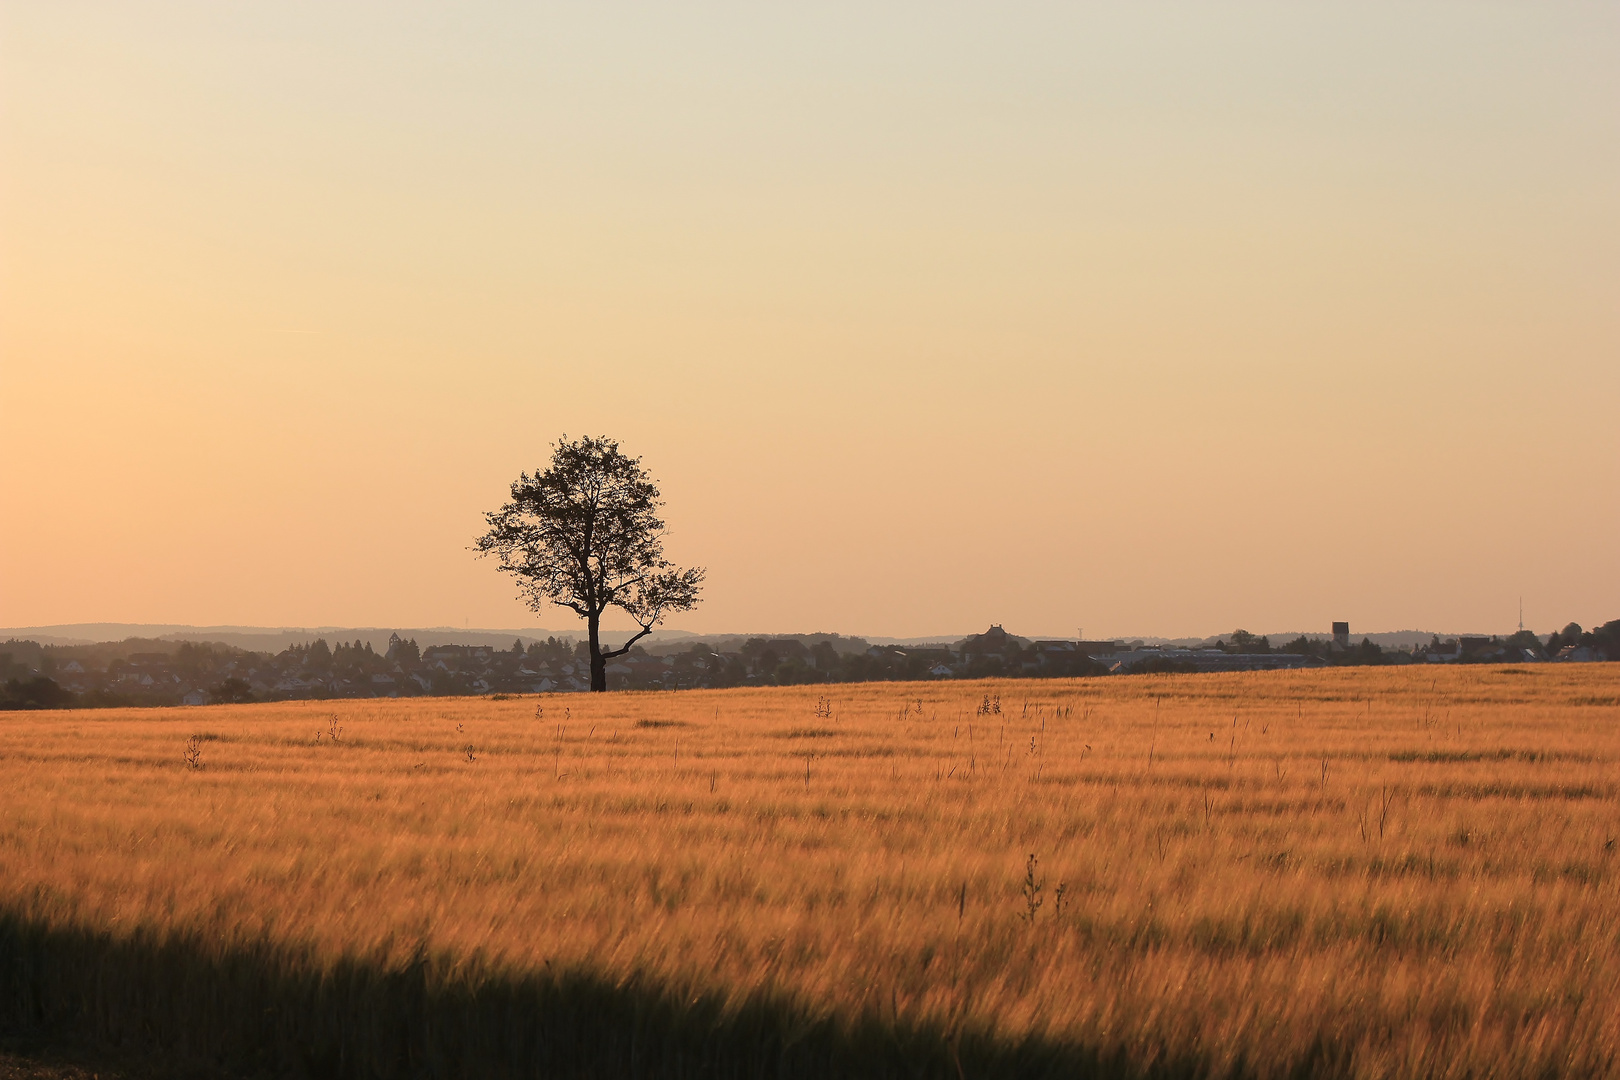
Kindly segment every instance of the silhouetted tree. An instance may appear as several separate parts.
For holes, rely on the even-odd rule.
[[[476,540],[475,551],[499,558],[501,570],[518,578],[520,594],[534,611],[552,603],[568,608],[586,620],[592,691],[606,691],[606,661],[624,654],[670,613],[695,607],[705,572],[702,568],[679,569],[663,555],[664,522],[657,515],[663,501],[656,486],[639,461],[622,453],[616,440],[592,436],[571,442],[565,437],[556,444],[551,465],[543,472],[521,474],[511,487],[512,500],[486,515],[490,530]],[[604,652],[600,643],[600,617],[614,606],[633,617],[641,629],[619,649]]]
[[[1241,654],[1262,654],[1271,652],[1268,638],[1264,636],[1258,637],[1243,629],[1233,631],[1231,651]]]
[[[1579,644],[1584,629],[1577,623],[1571,622],[1563,629],[1562,633],[1555,632],[1550,635],[1545,647],[1546,654],[1553,657],[1564,647]]]
[[[211,702],[215,704],[228,704],[249,703],[255,700],[249,683],[245,680],[235,677],[225,678],[219,687],[210,692]]]
[[[1384,662],[1383,648],[1365,637],[1361,643],[1345,654],[1345,661],[1350,664],[1357,665],[1378,665]]]
[[[1587,634],[1583,636],[1583,643],[1589,643],[1599,651],[1607,660],[1620,660],[1620,620],[1613,620],[1599,626]]]
[[[76,695],[61,687],[50,678],[43,676],[36,676],[26,680],[11,679],[0,690],[0,709],[53,709],[70,707],[75,701]]]
[[[420,650],[414,639],[406,640],[401,638],[396,634],[391,634],[386,659],[404,666],[413,668],[420,663]]]
[[[330,669],[332,660],[332,652],[324,638],[317,638],[313,644],[309,645],[304,655],[304,665],[309,668],[322,671]]]

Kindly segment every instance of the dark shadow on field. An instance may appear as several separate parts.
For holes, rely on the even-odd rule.
[[[65,1039],[48,1039],[37,1033],[31,1036],[0,1035],[0,1080],[246,1080],[238,1075],[194,1063],[189,1066],[164,1060],[157,1055],[102,1045],[75,1043]]]
[[[1008,1039],[980,1029],[954,1032],[877,1015],[845,1019],[815,1014],[780,997],[761,996],[728,1006],[717,993],[684,994],[646,978],[614,982],[581,970],[512,972],[488,964],[422,956],[401,968],[352,959],[323,964],[294,949],[273,945],[228,949],[193,940],[60,928],[0,911],[0,1028],[55,1042],[94,1045],[167,1063],[163,1072],[370,1078],[413,1077],[766,1077],[1201,1077],[1213,1075],[1206,1061],[1108,1052],[1036,1038]],[[1347,1071],[1326,1054],[1297,1073],[1310,1076]]]

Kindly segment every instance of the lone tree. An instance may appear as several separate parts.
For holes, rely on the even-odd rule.
[[[565,437],[557,442],[549,469],[523,474],[511,486],[512,500],[485,516],[490,528],[474,545],[479,555],[499,557],[501,570],[517,577],[522,598],[537,613],[548,603],[567,607],[587,621],[592,691],[606,691],[606,662],[625,653],[670,613],[694,608],[705,573],[703,568],[679,569],[663,555],[664,522],[657,515],[663,499],[641,462],[622,453],[616,440],[591,436],[571,442]],[[613,606],[633,617],[641,629],[617,650],[603,651],[600,640],[600,619]]]

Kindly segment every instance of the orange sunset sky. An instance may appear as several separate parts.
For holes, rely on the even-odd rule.
[[[1620,618],[1620,12],[1614,3],[828,4],[781,5],[23,3],[0,2],[0,626],[112,621],[197,624],[572,627],[566,612],[527,613],[504,577],[466,550],[518,471],[542,465],[558,435],[611,434],[646,461],[666,493],[672,558],[710,568],[705,603],[670,626],[700,632],[963,633],[996,621],[1021,634],[1170,635],[1310,629],[1486,631],[1541,629]]]

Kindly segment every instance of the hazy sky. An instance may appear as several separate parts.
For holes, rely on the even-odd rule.
[[[518,471],[542,465],[559,434],[612,433],[663,481],[673,558],[711,568],[706,603],[672,626],[701,631],[969,632],[995,620],[1020,633],[1105,635],[1328,628],[1510,630],[1521,593],[1533,629],[1620,618],[1620,12],[1615,3],[743,4],[733,5],[0,2],[0,626],[99,620],[290,625],[571,625],[560,610],[529,616],[502,575],[466,550]]]

